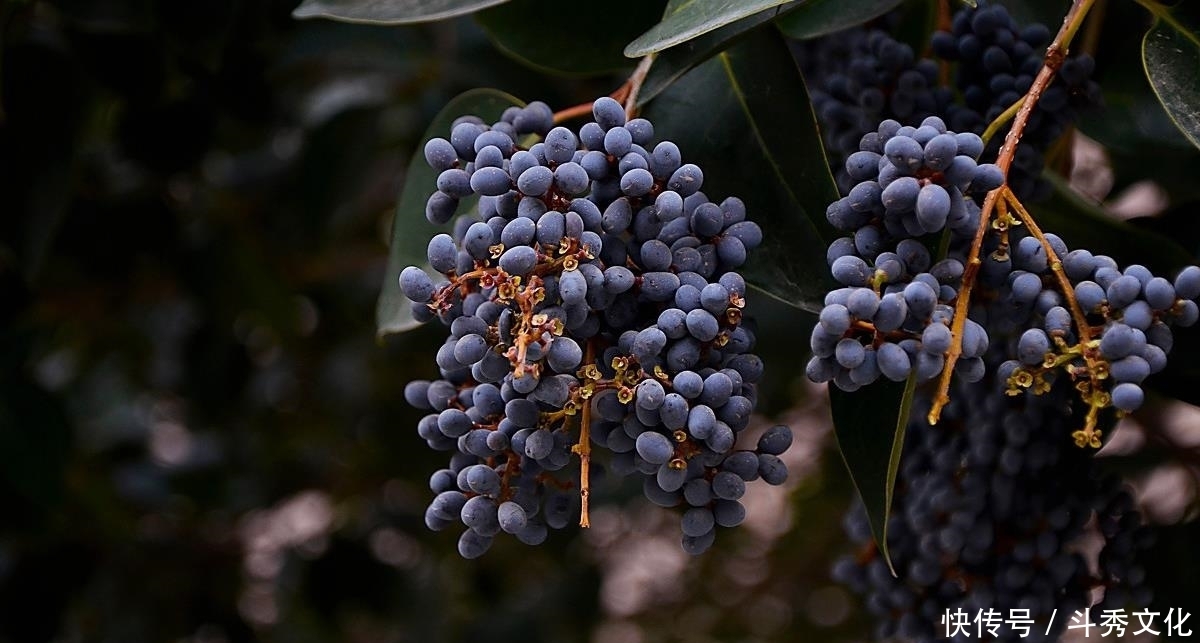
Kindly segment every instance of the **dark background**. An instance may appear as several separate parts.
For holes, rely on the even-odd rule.
[[[774,640],[855,638],[867,631],[860,606],[827,578],[827,563],[843,549],[839,519],[853,492],[828,432],[827,410],[800,380],[808,319],[768,299],[755,300],[771,367],[764,397],[765,412],[792,423],[798,443],[788,455],[794,477],[785,491],[753,488],[747,526],[722,535],[712,553],[694,561],[679,550],[674,519],[644,503],[637,488],[608,487],[604,496],[625,502],[597,510],[590,533],[569,529],[532,550],[505,538],[479,561],[460,560],[453,534],[431,534],[423,524],[428,475],[444,464],[415,434],[416,413],[402,401],[403,382],[437,375],[432,356],[443,332],[431,327],[376,342],[374,316],[396,195],[425,126],[448,99],[468,88],[486,85],[563,108],[612,91],[622,78],[560,79],[528,70],[498,53],[470,18],[403,29],[293,20],[294,0],[12,0],[0,3],[0,548],[0,641],[527,641]],[[1188,526],[1166,530],[1150,567],[1167,581],[1165,598],[1197,595],[1168,584],[1195,563]]]

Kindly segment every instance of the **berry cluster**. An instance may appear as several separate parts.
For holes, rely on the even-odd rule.
[[[1002,5],[979,2],[977,7],[962,9],[954,15],[951,31],[936,32],[931,40],[932,50],[940,59],[956,62],[955,85],[962,96],[963,106],[952,106],[946,117],[951,126],[958,130],[980,132],[1028,91],[1043,65],[1043,54],[1051,39],[1051,32],[1045,25],[1034,23],[1022,29]],[[1026,128],[1009,179],[1010,186],[1021,200],[1041,200],[1051,187],[1040,179],[1047,149],[1077,117],[1079,111],[1100,102],[1099,86],[1089,79],[1094,69],[1094,60],[1083,53],[1065,59],[1053,83],[1042,94]],[[990,151],[999,150],[999,136],[993,143]]]
[[[1073,435],[1078,444],[1099,447],[1101,432],[1095,428],[1098,410],[1110,407],[1126,412],[1137,409],[1143,401],[1142,380],[1165,367],[1172,342],[1171,325],[1190,326],[1200,315],[1195,299],[1200,293],[1200,267],[1187,267],[1171,282],[1136,264],[1121,272],[1113,259],[1084,250],[1071,251],[1055,234],[1043,235],[1044,242],[1025,231],[1019,218],[1005,210],[992,221],[992,232],[984,238],[975,288],[987,296],[976,297],[958,337],[951,331],[969,247],[979,226],[980,210],[971,197],[999,187],[1004,179],[996,165],[975,163],[983,144],[977,135],[949,132],[938,117],[928,117],[918,128],[887,120],[861,139],[860,150],[846,159],[846,174],[859,182],[826,210],[832,226],[851,235],[832,242],[827,257],[834,279],[844,287],[829,293],[811,337],[813,356],[806,369],[810,379],[853,391],[882,377],[901,382],[914,373],[920,383],[941,375],[952,348],[958,350],[953,372],[967,382],[979,381],[987,370],[983,357],[994,338],[1006,339],[1008,361],[997,366],[1011,396],[1029,390],[1038,395],[1048,392],[1057,378],[1071,381],[1090,411],[1084,427]],[[928,249],[944,229],[948,232],[948,257],[935,263]],[[1056,274],[1051,256],[1061,260],[1062,274]]]
[[[1039,394],[1049,391],[1057,377],[1071,380],[1085,402],[1095,409],[1111,406],[1125,413],[1141,407],[1144,397],[1141,382],[1164,368],[1173,343],[1171,326],[1192,326],[1200,317],[1195,299],[1200,295],[1200,268],[1191,265],[1180,272],[1173,283],[1136,264],[1121,271],[1111,258],[1081,250],[1070,251],[1057,240],[1055,251],[1073,288],[1070,300],[1057,291],[1044,249],[1034,237],[1023,237],[1012,254],[1013,270],[1008,274],[988,315],[1006,333],[1014,336],[1009,359],[998,367],[1009,395],[1019,395],[1025,388]],[[1100,446],[1100,431],[1081,431],[1074,434],[1080,445]],[[1084,318],[1084,337],[1072,316],[1072,298]]]
[[[915,123],[929,116],[940,116],[954,131],[981,134],[991,122],[1026,93],[1041,68],[1051,31],[1040,23],[1021,28],[1002,6],[979,2],[977,7],[964,7],[954,14],[951,31],[937,31],[930,42],[935,59],[917,58],[911,47],[882,30],[856,27],[796,45],[797,55],[807,82],[833,174],[844,195],[856,184],[843,165],[858,148],[860,137],[871,132],[879,122],[889,119]],[[1042,97],[1029,122],[1009,176],[1010,185],[1021,200],[1037,200],[1045,197],[1050,185],[1040,179],[1046,151],[1083,109],[1100,103],[1099,86],[1090,79],[1095,63],[1088,55],[1073,55],[1064,61],[1055,80]],[[939,60],[956,65],[954,88],[939,84]],[[1002,136],[991,140],[987,153],[994,156],[1000,145]]]
[[[531,545],[543,541],[549,528],[564,528],[582,497],[582,524],[586,525],[592,446],[610,451],[609,472],[642,475],[645,495],[660,506],[682,506],[683,548],[695,554],[712,545],[716,526],[735,527],[746,515],[740,500],[750,480],[781,484],[788,472],[778,456],[791,444],[791,432],[782,425],[765,432],[752,450],[736,450],[737,437],[748,425],[764,365],[751,351],[756,340],[743,315],[747,285],[737,270],[763,237],[737,197],[711,203],[702,191],[702,169],[682,162],[679,148],[668,140],[655,144],[652,123],[639,117],[628,121],[620,103],[603,97],[593,103],[594,120],[574,131],[553,125],[553,113],[541,102],[509,110],[490,128],[475,116],[457,119],[448,140],[434,137],[425,147],[426,161],[441,173],[425,214],[433,223],[448,223],[462,199],[478,195],[478,216],[460,216],[451,235],[437,234],[428,245],[429,266],[441,276],[436,284],[420,267],[406,267],[398,278],[418,320],[439,319],[451,332],[436,356],[442,380],[411,382],[404,391],[409,404],[432,412],[420,421],[418,431],[433,449],[455,452],[448,468],[435,473],[429,486],[437,494],[425,515],[428,526],[441,530],[460,520],[467,528],[459,541],[459,553],[468,558],[483,554],[501,530]],[[554,476],[573,461],[579,456],[579,488]],[[517,142],[528,134],[541,139],[526,148]]]
[[[945,352],[950,348],[952,307],[964,270],[963,260],[952,257],[934,263],[924,242],[948,228],[953,240],[966,241],[978,227],[979,209],[968,193],[998,188],[1003,178],[995,165],[975,163],[984,145],[976,134],[950,132],[938,117],[928,117],[919,127],[903,126],[890,118],[861,139],[860,150],[846,159],[846,174],[858,183],[845,196],[829,206],[826,217],[835,228],[852,235],[833,241],[827,255],[834,279],[845,287],[829,292],[810,341],[814,356],[806,368],[810,378],[818,382],[833,381],[840,389],[853,391],[882,377],[901,382],[914,372],[922,382],[942,372]],[[968,321],[963,340],[964,357],[955,367],[967,379],[974,382],[983,376],[982,356],[990,341],[982,325]]]
[[[860,138],[883,120],[918,121],[929,116],[945,113],[952,100],[951,90],[937,85],[938,68],[935,61],[917,58],[910,46],[896,40],[883,30],[857,27],[839,32],[836,36],[798,43],[798,54],[809,89],[813,107],[821,123],[822,136],[839,188],[847,192],[855,181],[842,170],[845,159],[859,149]]]
[[[1061,436],[1071,421],[1067,396],[1061,391],[1049,396],[1009,398],[996,394],[996,383],[959,384],[937,427],[929,426],[921,412],[914,413],[907,429],[905,450],[888,527],[888,542],[895,578],[875,548],[865,514],[859,506],[847,514],[846,529],[859,552],[836,561],[832,576],[862,597],[876,621],[876,638],[921,641],[945,640],[944,614],[961,609],[972,616],[994,610],[1002,621],[1019,609],[1036,624],[1026,633],[1005,625],[995,630],[993,640],[1057,641],[1072,613],[1092,604],[1095,589],[1103,588],[1103,601],[1091,611],[1148,605],[1151,597],[1137,555],[1152,539],[1117,477],[1102,477],[1088,454],[1063,443]],[[1081,553],[1083,541],[1102,543],[1098,559],[1089,562]],[[919,398],[916,407],[930,402]]]
[[[958,105],[933,81],[937,67],[881,32],[857,28],[797,47],[842,197],[828,207],[827,219],[847,236],[833,241],[826,256],[834,278],[842,287],[828,293],[812,336],[808,377],[852,392],[879,379],[950,382],[947,368],[954,363],[952,394],[918,388],[888,526],[888,543],[897,578],[877,551],[863,511],[851,512],[846,527],[861,551],[836,563],[833,575],[863,597],[878,621],[877,638],[937,641],[946,611],[1007,614],[1021,608],[1041,626],[1028,632],[1041,640],[1056,640],[1066,624],[1060,616],[1090,605],[1103,588],[1099,609],[1145,605],[1150,599],[1136,555],[1149,538],[1118,479],[1102,479],[1088,453],[1069,446],[1101,446],[1100,411],[1132,412],[1143,403],[1142,381],[1165,367],[1174,325],[1189,326],[1199,319],[1200,268],[1188,267],[1170,282],[1137,265],[1121,270],[1111,258],[1069,248],[1057,236],[1040,232],[1020,201],[1044,197],[1043,156],[1084,107],[1099,101],[1089,56],[1068,57],[1030,115],[1008,172],[976,160],[996,154],[1002,137],[994,136],[987,149],[978,134],[1027,93],[1041,69],[1050,31],[1040,24],[1021,29],[1002,7],[983,4],[957,12],[950,31],[935,34],[931,48],[938,58],[954,64]],[[1103,544],[1095,561],[1083,558],[1079,544],[1099,541]],[[1027,637],[1009,627],[991,634],[1000,641]],[[991,191],[987,225],[981,229],[980,202]],[[1055,609],[1060,615],[1051,631],[1045,628]]]

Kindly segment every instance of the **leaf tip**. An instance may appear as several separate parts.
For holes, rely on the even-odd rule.
[[[307,19],[321,16],[319,12],[314,10],[307,2],[303,2],[291,12],[291,17],[294,19]]]
[[[638,59],[650,53],[647,49],[645,45],[640,43],[641,37],[631,42],[624,48],[623,53],[624,56],[631,59]]]

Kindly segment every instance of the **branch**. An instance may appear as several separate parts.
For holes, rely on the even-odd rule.
[[[978,269],[980,252],[985,234],[991,223],[992,213],[1007,187],[1007,179],[1018,145],[1034,109],[1064,61],[1068,47],[1096,0],[1075,0],[1054,40],[1048,47],[1042,68],[1022,101],[998,155],[996,164],[1005,178],[1005,184],[988,193],[981,210],[980,223],[973,240],[962,282],[962,290],[958,295],[952,329],[954,338],[939,381],[938,391],[927,418],[930,424],[936,424],[944,407],[949,401],[949,389],[954,367],[961,353],[962,332],[970,303],[971,284]]]
[[[572,451],[580,457],[580,484],[581,514],[579,523],[580,527],[586,528],[590,527],[589,510],[590,486],[590,457],[591,453],[590,432],[590,412],[592,399],[582,399],[582,408],[580,412],[580,432],[577,444],[573,446]],[[595,343],[593,339],[588,339],[586,344],[584,364],[594,364],[595,356]]]
[[[632,119],[635,114],[638,95],[656,55],[652,53],[641,59],[632,74],[623,84],[610,94],[610,97],[624,105],[627,118]],[[593,102],[588,102],[567,108],[553,114],[553,123],[558,124],[591,114]]]

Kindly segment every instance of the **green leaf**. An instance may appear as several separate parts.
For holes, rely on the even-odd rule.
[[[1142,46],[1143,62],[1147,77],[1158,99],[1176,125],[1192,144],[1200,149],[1200,37],[1197,32],[1184,26],[1163,9],[1161,13],[1156,12],[1158,18],[1145,35]]]
[[[705,171],[704,190],[715,202],[734,194],[745,201],[749,217],[764,229],[764,245],[753,252],[744,273],[749,281],[790,305],[817,312],[830,285],[825,256],[826,242],[819,230],[825,230],[824,208],[838,196],[827,166],[815,120],[800,74],[780,33],[764,29],[749,36],[734,47],[697,68],[662,93],[644,112],[655,124],[657,138],[676,141],[686,161],[698,163]]]
[[[1105,10],[1105,20],[1098,40],[1104,44],[1094,78],[1103,92],[1103,108],[1086,110],[1081,116],[1080,129],[1110,151],[1125,154],[1141,154],[1148,158],[1165,148],[1186,153],[1196,153],[1195,149],[1179,132],[1152,90],[1142,60],[1142,41],[1128,37],[1129,25],[1144,20],[1144,14],[1132,3],[1109,3]],[[1151,175],[1161,168],[1142,166],[1142,175]],[[1128,169],[1135,170],[1142,159],[1136,159]]]
[[[777,24],[784,34],[794,39],[809,39],[829,34],[864,23],[884,14],[900,4],[902,0],[809,0],[784,17],[778,20]]]
[[[292,14],[296,19],[315,18],[325,18],[344,22],[389,25],[397,25],[436,21],[467,14],[506,2],[508,0],[303,0]]]
[[[624,44],[655,24],[662,15],[666,0],[630,0],[578,3],[569,11],[563,11],[559,0],[514,0],[505,4],[482,11],[475,16],[496,47],[528,66],[545,72],[575,76],[597,75],[630,67],[632,63],[623,53]],[[587,46],[580,46],[580,29],[587,29]]]
[[[734,42],[754,30],[770,23],[776,18],[803,5],[802,1],[794,1],[780,6],[774,11],[760,12],[724,26],[659,53],[655,59],[639,93],[639,104],[646,104],[674,82],[701,63],[708,60],[717,53],[726,49]]]
[[[429,223],[424,214],[426,201],[436,188],[436,172],[425,162],[423,142],[434,137],[448,137],[452,122],[461,115],[473,114],[491,122],[497,120],[507,107],[525,105],[519,99],[495,89],[473,89],[455,97],[438,113],[423,135],[421,145],[413,154],[410,160],[393,222],[387,267],[376,309],[377,337],[408,331],[418,325],[411,315],[410,302],[399,289],[398,276],[405,266],[427,264],[426,251],[428,240],[437,233],[446,231],[450,226],[437,226]],[[470,205],[465,200],[460,206],[460,211]]]
[[[1172,238],[1116,219],[1104,212],[1098,205],[1089,201],[1077,193],[1058,175],[1046,171],[1042,176],[1054,186],[1051,197],[1046,201],[1030,205],[1028,209],[1043,231],[1060,236],[1071,249],[1085,248],[1096,254],[1108,254],[1123,266],[1133,263],[1143,264],[1160,274],[1171,273],[1192,261],[1191,255]]]
[[[1051,27],[1053,32],[1062,21],[1070,7],[1070,1],[1024,0],[1006,0],[1003,4],[1019,25],[1027,25],[1031,23],[1040,23]]]
[[[1173,205],[1200,200],[1200,183],[1194,180],[1196,163],[1200,162],[1200,151],[1182,136],[1151,88],[1142,61],[1142,40],[1127,38],[1128,26],[1144,20],[1141,8],[1132,3],[1110,3],[1106,6],[1104,28],[1098,39],[1104,44],[1094,78],[1103,92],[1103,108],[1085,110],[1081,116],[1079,129],[1104,147],[1112,167],[1115,180],[1113,195],[1139,181],[1152,180],[1164,189]]]
[[[881,381],[852,393],[842,391],[833,386],[829,387],[832,417],[839,449],[856,488],[863,502],[875,541],[891,569],[892,564],[887,546],[887,528],[906,430],[916,386],[916,377],[910,377],[906,383]]]
[[[1119,58],[1097,79],[1103,92],[1103,109],[1088,110],[1081,118],[1080,129],[1111,152],[1127,155],[1141,155],[1149,157],[1163,151],[1194,154],[1197,150],[1184,138],[1180,137],[1176,126],[1151,90],[1140,64],[1125,70],[1119,51],[1113,53]],[[1157,168],[1143,167],[1143,172],[1153,176]]]
[[[671,0],[662,21],[631,42],[625,49],[625,55],[634,58],[664,50],[750,16],[787,4],[787,0]]]

